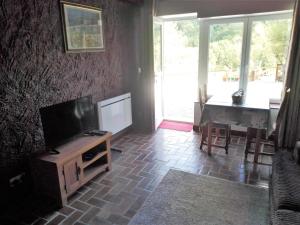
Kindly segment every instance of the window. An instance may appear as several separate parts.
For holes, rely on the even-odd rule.
[[[279,20],[275,19],[273,20],[263,20],[253,21],[251,24],[251,31],[250,51],[249,64],[247,90],[254,95],[261,92],[263,90],[270,99],[280,99],[283,85],[285,65],[286,63],[286,57],[288,48],[291,25],[291,19],[281,19]]]
[[[206,83],[208,88],[208,95],[229,95],[240,88],[244,89],[248,95],[256,96],[264,94],[272,100],[280,100],[283,85],[285,64],[289,42],[291,26],[292,13],[278,13],[278,14],[230,18],[222,19],[208,19],[200,21],[200,56],[199,67],[200,83]]]
[[[209,41],[208,74],[208,83],[207,90],[209,95],[216,94],[223,94],[225,89],[227,94],[233,93],[235,91],[239,88],[241,61],[242,48],[243,32],[243,23],[237,22],[238,23],[215,24],[211,25],[209,31]]]

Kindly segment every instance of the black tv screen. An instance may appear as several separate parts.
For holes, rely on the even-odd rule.
[[[45,142],[46,146],[50,148],[54,148],[68,141],[72,138],[78,135],[91,130],[98,129],[98,122],[95,108],[92,102],[92,96],[88,96],[66,102],[46,107],[40,109],[40,113],[43,127]]]

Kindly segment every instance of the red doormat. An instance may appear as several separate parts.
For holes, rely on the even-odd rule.
[[[175,130],[179,131],[190,132],[193,128],[193,124],[189,123],[182,122],[178,122],[165,120],[159,125],[159,128],[166,129]]]

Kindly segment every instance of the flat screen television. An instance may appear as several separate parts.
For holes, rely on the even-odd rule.
[[[98,121],[95,107],[92,101],[92,96],[88,96],[77,99],[46,107],[40,109],[40,113],[41,117],[44,134],[45,143],[48,148],[53,149],[58,146],[63,144],[75,137],[86,132],[93,130],[98,129]]]

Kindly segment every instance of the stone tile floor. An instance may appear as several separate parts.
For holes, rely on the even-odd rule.
[[[9,222],[5,223],[3,217],[0,224],[29,224],[39,225],[46,224],[53,225],[57,224],[96,225],[126,225],[142,205],[148,196],[160,182],[170,168],[181,170],[201,175],[207,175],[267,188],[270,174],[271,173],[270,158],[265,156],[260,158],[261,164],[254,165],[251,161],[254,157],[250,155],[247,162],[244,161],[244,148],[245,138],[241,137],[233,136],[231,142],[228,156],[223,149],[214,148],[212,152],[212,156],[208,156],[204,146],[204,151],[199,150],[199,134],[191,132],[190,133],[159,129],[155,134],[142,134],[130,133],[122,137],[112,145],[117,149],[122,149],[123,153],[113,153],[113,167],[112,171],[102,174],[83,187],[71,197],[68,205],[61,209],[54,209],[52,203],[47,200],[30,200],[19,203],[18,211],[11,213],[7,212],[5,218]]]

